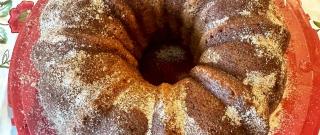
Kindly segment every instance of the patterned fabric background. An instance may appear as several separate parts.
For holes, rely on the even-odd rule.
[[[7,81],[11,55],[19,31],[29,13],[30,13],[32,6],[37,0],[0,0],[0,135],[16,135],[16,129],[11,123],[12,112],[8,106],[7,97]],[[318,33],[320,38],[320,0],[302,0],[302,7],[304,8],[305,12],[309,14],[311,18],[310,22],[312,26]]]

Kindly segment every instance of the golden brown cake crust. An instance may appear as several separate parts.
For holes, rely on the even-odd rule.
[[[41,37],[33,49],[32,56],[32,61],[40,73],[40,78],[37,84],[39,92],[39,100],[49,121],[58,134],[191,134],[267,134],[269,129],[268,120],[270,115],[276,108],[282,96],[285,78],[284,55],[290,36],[282,22],[271,0],[146,0],[80,0],[76,1],[68,0],[49,0],[41,15],[40,22]],[[157,42],[166,40],[181,44],[180,48],[159,47],[162,54],[156,51],[146,56],[149,47],[157,46]],[[152,69],[145,75],[140,68],[142,64],[149,64]],[[166,79],[156,81],[158,86],[147,78],[162,76]],[[185,48],[190,49],[191,55],[183,51]],[[171,70],[172,66],[179,67]],[[193,64],[182,65],[189,62]]]

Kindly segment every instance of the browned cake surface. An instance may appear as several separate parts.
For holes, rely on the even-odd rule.
[[[186,134],[190,135],[223,134],[267,134],[269,130],[268,120],[271,114],[276,108],[282,96],[285,78],[284,55],[290,36],[282,22],[271,0],[80,0],[76,1],[68,0],[49,0],[40,18],[40,28],[41,36],[32,53],[33,62],[40,73],[40,78],[36,86],[39,91],[39,100],[44,110],[44,114],[58,134],[131,134],[135,135],[146,134]]]

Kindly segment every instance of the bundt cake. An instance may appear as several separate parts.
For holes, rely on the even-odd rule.
[[[38,99],[50,124],[57,134],[130,134],[134,135],[147,134],[202,134],[269,134],[269,118],[281,99],[286,78],[284,53],[287,47],[290,36],[282,20],[281,16],[276,13],[277,8],[271,0],[76,0],[48,0],[40,18],[40,38],[34,47],[31,55],[33,63],[41,75],[35,87],[39,90]]]

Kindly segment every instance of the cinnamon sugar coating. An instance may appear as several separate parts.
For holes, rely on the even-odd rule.
[[[40,78],[36,86],[39,91],[39,100],[46,116],[57,134],[195,134],[268,134],[269,126],[268,120],[271,114],[276,108],[282,97],[285,78],[284,59],[283,55],[287,47],[290,35],[286,29],[271,0],[76,0],[49,0],[41,14],[40,23],[41,37],[33,49],[32,60],[40,74]],[[144,54],[148,47],[152,46],[151,41],[159,33],[177,36],[183,49],[188,47],[192,55],[192,62],[196,65],[189,71],[177,77],[167,77],[177,81],[171,84],[164,82],[157,86],[152,84],[142,76],[139,67]],[[163,48],[172,52],[158,52],[154,63],[163,66],[170,66],[185,60],[185,53],[177,48]],[[160,60],[166,60],[172,62],[168,64]],[[149,72],[150,76],[158,73]],[[173,56],[175,59],[166,59]],[[167,70],[173,72],[177,70]]]

